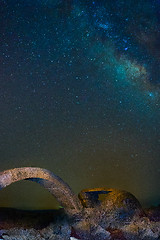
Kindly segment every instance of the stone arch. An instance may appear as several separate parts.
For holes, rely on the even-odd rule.
[[[4,188],[13,183],[22,180],[28,180],[36,182],[43,186],[46,189],[53,195],[60,204],[60,205],[64,207],[65,211],[69,214],[75,214],[81,211],[82,207],[82,206],[78,198],[73,192],[67,183],[66,183],[59,177],[54,174],[48,170],[40,168],[34,167],[24,167],[22,168],[16,168],[4,171],[0,173],[0,189]]]

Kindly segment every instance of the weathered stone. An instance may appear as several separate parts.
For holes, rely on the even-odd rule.
[[[42,237],[39,233],[39,232],[33,229],[28,230],[22,229],[10,229],[12,230],[8,230],[7,233],[6,233],[2,235],[2,239],[9,240],[44,240],[46,239]]]
[[[111,228],[109,228],[107,229],[110,234],[110,238],[112,239],[121,240],[126,240],[126,238],[125,238],[123,233],[122,230]]]
[[[126,191],[122,190],[113,189],[103,188],[95,188],[93,189],[85,189],[80,192],[78,196],[81,201],[82,205],[85,207],[89,207],[89,208],[101,205],[104,207],[108,208],[119,208],[124,207],[128,209],[142,209],[142,208],[138,200],[130,193]]]
[[[0,225],[1,226],[0,237],[1,239],[12,240],[61,240],[77,239],[90,240],[145,240],[156,240],[160,239],[160,223],[155,212],[148,211],[146,215],[137,199],[129,192],[114,189],[102,188],[88,189],[82,190],[79,194],[79,198],[75,195],[67,184],[57,176],[47,170],[38,168],[18,168],[5,171],[0,174],[0,187],[3,188],[14,182],[25,179],[25,180],[36,181],[50,191],[64,208],[65,209],[58,210],[53,217],[52,222],[48,219],[49,221],[47,226],[37,217],[40,227],[34,230],[32,221],[30,221],[31,225],[28,225],[28,230],[18,224],[16,228],[12,221],[6,225],[1,223],[5,219],[0,212]],[[8,229],[3,229],[5,225]],[[156,209],[156,214],[159,214]]]
[[[1,189],[15,182],[22,180],[27,180],[34,181],[40,184],[50,192],[65,209],[70,215],[75,214],[80,211],[82,207],[79,200],[68,185],[62,179],[51,172],[45,169],[28,167],[23,167],[25,168],[18,168],[7,170],[3,172],[0,173],[0,189]]]
[[[110,240],[111,238],[110,232],[108,231],[107,231],[100,226],[97,226],[91,233],[92,238],[94,238],[96,240]]]
[[[150,220],[151,221],[155,221],[156,222],[160,221],[160,204],[159,206],[155,207],[157,206],[153,207],[151,207],[147,209],[145,209],[145,212],[147,216]]]
[[[101,194],[105,194],[105,195],[109,193],[108,189],[104,188],[95,188],[91,189],[84,189],[78,194],[79,200],[80,198],[81,204],[85,207],[90,208],[94,208],[96,206],[100,205],[99,197]]]
[[[131,235],[134,236],[134,239],[147,239],[152,240],[159,239],[160,235],[160,222],[152,222],[146,217],[139,218],[136,216],[135,216],[130,223],[130,224],[122,226],[121,229],[123,232],[126,239],[130,239],[129,238]]]
[[[72,235],[74,231],[74,235],[72,236],[77,236],[75,237],[85,240],[89,240],[90,238],[91,224],[87,219],[83,219],[85,220],[80,221],[77,223],[73,225],[72,230]]]

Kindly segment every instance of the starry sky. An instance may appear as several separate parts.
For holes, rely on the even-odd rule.
[[[0,171],[14,167],[35,166],[49,169],[66,181],[76,193],[85,188],[92,187],[103,187],[124,189],[133,193],[144,206],[160,204],[160,158],[160,19],[160,0],[154,0],[63,0],[1,0],[0,7],[0,104],[1,111],[0,124],[1,137],[0,142]],[[36,184],[23,181],[12,185],[1,191],[0,206],[23,208],[53,208],[59,205],[49,193]]]

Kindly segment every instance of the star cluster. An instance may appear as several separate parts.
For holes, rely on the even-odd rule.
[[[159,160],[160,152],[160,46],[160,0],[139,0],[134,1],[130,0],[97,0],[93,1],[87,0],[13,0],[2,0],[0,11],[1,25],[0,32],[1,36],[0,45],[0,70],[1,88],[0,92],[1,122],[1,170],[21,166],[37,166],[49,169],[68,182],[75,192],[87,187],[111,187],[128,190],[137,196],[144,205],[151,204],[157,204],[160,200],[159,190],[160,164]],[[15,204],[16,185],[10,191],[5,189],[1,199],[1,205],[22,207],[29,206],[27,196],[23,201],[23,205]],[[57,204],[45,199],[45,193],[42,192],[40,204],[30,199],[30,207],[51,208]],[[38,198],[41,190],[35,188],[34,199]],[[19,190],[23,196],[23,185],[20,185]]]

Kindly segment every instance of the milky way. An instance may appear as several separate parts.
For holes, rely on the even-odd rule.
[[[9,168],[27,166],[36,166],[49,169],[66,181],[77,194],[82,188],[93,187],[103,187],[124,189],[131,192],[145,205],[160,204],[160,196],[159,192],[160,182],[160,86],[160,0],[137,1],[127,0],[120,1],[102,0],[70,0],[66,1],[56,0],[2,0],[0,11],[1,34],[0,47],[0,75],[1,83],[0,98],[1,116],[0,120],[1,134],[1,171]],[[50,196],[42,189],[32,183],[21,182],[1,191],[0,205],[23,208],[52,208],[57,206]],[[16,195],[17,190],[20,195],[19,201]]]

